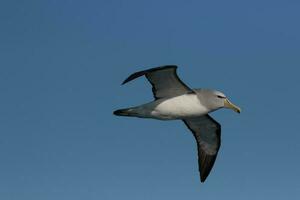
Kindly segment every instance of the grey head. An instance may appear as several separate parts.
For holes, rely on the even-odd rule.
[[[227,98],[225,94],[219,91],[208,89],[196,89],[192,90],[197,94],[197,96],[201,103],[211,111],[214,111],[221,108],[228,108],[234,110],[235,112],[240,113],[241,111],[241,109],[237,106],[230,102],[228,98]]]

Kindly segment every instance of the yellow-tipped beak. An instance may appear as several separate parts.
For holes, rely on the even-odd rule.
[[[225,100],[224,98],[224,107],[231,109],[238,113],[242,112],[241,111],[241,109],[237,106],[232,103],[226,98]]]

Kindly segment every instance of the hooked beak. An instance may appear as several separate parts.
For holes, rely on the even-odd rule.
[[[232,103],[226,98],[225,100],[224,98],[224,107],[231,109],[238,113],[242,112],[241,111],[241,109],[237,106]]]

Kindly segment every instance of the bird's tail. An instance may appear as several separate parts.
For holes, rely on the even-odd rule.
[[[113,114],[119,116],[136,116],[138,113],[132,108],[128,108],[124,109],[119,109],[114,111]]]

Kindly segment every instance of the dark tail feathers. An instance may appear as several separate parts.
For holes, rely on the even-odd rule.
[[[118,109],[117,111],[116,109],[113,113],[114,115],[121,116],[133,116],[134,114],[134,112],[132,112],[132,109]]]

